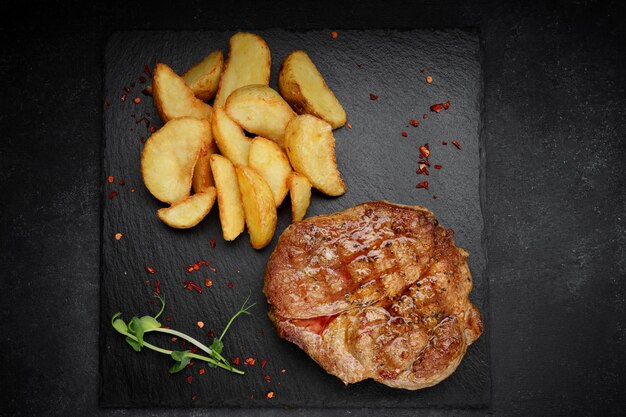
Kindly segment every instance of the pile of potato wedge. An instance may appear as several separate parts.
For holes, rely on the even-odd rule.
[[[217,199],[223,238],[229,241],[236,239],[247,227],[252,248],[260,249],[271,243],[277,225],[277,209],[289,193],[291,202],[292,222],[303,219],[311,201],[311,187],[329,196],[339,196],[347,191],[337,166],[333,130],[346,124],[346,113],[309,56],[303,51],[294,51],[284,59],[278,77],[279,92],[269,86],[271,63],[270,49],[265,41],[257,34],[238,32],[230,38],[228,59],[224,62],[222,51],[214,51],[180,76],[165,64],[159,62],[154,69],[152,85],[148,88],[164,126],[150,136],[143,149],[141,160],[141,173],[146,187],[155,198],[171,206],[157,210],[158,217],[169,226],[181,229],[192,228],[208,215]],[[206,102],[213,99],[213,106]]]

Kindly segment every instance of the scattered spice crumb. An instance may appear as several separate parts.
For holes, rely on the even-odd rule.
[[[151,268],[153,267],[147,266],[146,265],[145,270],[150,274],[154,274],[156,273],[155,269]]]
[[[374,101],[378,99],[378,95],[377,95],[370,93],[369,96],[370,96],[370,100]]]
[[[153,133],[157,130],[156,129],[154,126],[150,126],[149,129],[150,132]]]
[[[443,102],[443,107],[445,110],[449,109],[450,105],[450,101],[449,100],[447,101],[444,103]]]
[[[275,394],[273,391],[271,391],[267,393],[266,396],[269,400],[270,399],[274,398]]]
[[[419,147],[420,153],[423,158],[428,158],[430,154],[430,150],[429,149],[428,144],[426,144]]]
[[[175,342],[179,339],[176,337],[172,337],[171,340],[171,342]]]
[[[332,31],[334,32],[331,32],[331,38],[333,39],[337,39],[338,37],[338,33],[336,31]]]
[[[212,329],[207,332],[207,337],[212,338],[216,335],[215,334],[213,330]]]
[[[410,125],[414,127],[418,127],[419,126],[419,122],[415,119],[411,119],[409,122]]]
[[[141,103],[141,98],[139,97],[135,97],[133,100],[134,103],[137,104]]]
[[[428,115],[427,114],[423,114],[422,118],[423,116],[423,119],[427,119]]]
[[[416,188],[418,189],[422,188],[428,190],[429,183],[427,182],[429,181],[424,181],[417,184],[416,183]]]
[[[200,286],[195,283],[191,281],[185,281],[183,287],[189,291],[195,291],[200,294],[201,294],[203,290]]]
[[[441,169],[442,167],[443,166],[439,164],[435,164],[434,167],[436,169]]]
[[[197,327],[202,328],[204,327],[204,322],[202,321],[198,321],[197,323]]]
[[[265,368],[266,364],[267,364],[267,360],[263,359],[262,361],[261,359],[261,368]]]
[[[207,287],[211,287],[213,285],[213,281],[212,280],[207,278],[206,280],[205,278],[205,286]]]
[[[233,288],[233,284],[232,282],[228,282],[227,286],[230,290],[231,289]]]
[[[271,383],[271,377],[269,375],[265,375],[264,378],[265,382],[269,383],[270,381]]]
[[[191,385],[193,380],[192,376],[190,375],[186,377],[186,382]]]
[[[459,142],[455,140],[453,140],[452,143],[456,148],[460,150],[461,148],[461,146]]]
[[[139,82],[141,83],[145,83],[146,82],[146,78],[144,76],[140,76],[139,78]]]
[[[205,373],[205,369],[204,368],[200,368],[202,369],[199,369],[198,373],[201,375],[203,375]]]
[[[426,77],[426,81],[428,84],[432,84],[433,80],[433,77],[429,75],[427,76]]]
[[[249,357],[245,359],[244,364],[250,366],[254,366],[256,361],[255,360],[254,358],[250,357]]]
[[[211,248],[215,248],[216,247],[216,243],[215,239],[211,239],[210,242],[210,244]]]
[[[198,397],[195,395],[194,394],[191,398],[192,401],[197,401]]]
[[[152,75],[149,68],[147,64],[144,64],[143,71],[148,77],[152,78]]]
[[[286,373],[286,369],[281,369],[281,373]]]
[[[119,232],[115,234],[115,238],[118,242],[124,235],[122,233]]]
[[[232,360],[233,364],[238,365],[240,364],[240,358],[238,357],[236,357]]]
[[[443,146],[448,145],[448,142],[446,141],[442,141],[442,145],[445,145]]]
[[[120,98],[121,103],[122,102],[125,102],[126,101],[127,95],[126,94],[122,94]]]
[[[130,190],[131,193],[134,193],[136,191],[134,187],[133,186]]]
[[[108,195],[108,199],[112,199],[116,197],[118,194],[118,192],[116,191],[111,191]]]
[[[401,132],[401,134],[403,137],[407,137],[408,135],[409,134],[405,131]]]
[[[131,92],[131,88],[127,87],[129,86],[124,86],[123,88],[126,93],[130,93]]]
[[[125,185],[125,181],[124,180],[120,180],[118,184],[121,186],[124,186]]]
[[[348,122],[346,124],[347,128],[352,129],[352,125]]]
[[[109,183],[113,183],[115,179],[114,178],[113,176],[108,176],[107,180]]]
[[[435,195],[433,195],[433,199],[436,200],[437,198],[437,196]]]

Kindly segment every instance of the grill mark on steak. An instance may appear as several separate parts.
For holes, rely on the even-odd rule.
[[[334,214],[315,217],[290,225],[282,235],[267,265],[264,290],[270,306],[269,314],[280,336],[298,345],[327,371],[350,384],[370,377],[393,388],[418,389],[436,384],[451,374],[459,364],[467,348],[482,332],[481,315],[468,299],[472,284],[465,251],[455,246],[453,232],[440,226],[433,214],[424,208],[397,205],[385,202],[371,202]]]

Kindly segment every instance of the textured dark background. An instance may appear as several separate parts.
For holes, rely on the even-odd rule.
[[[458,369],[445,383],[420,392],[392,389],[370,381],[345,388],[339,379],[328,375],[295,346],[278,338],[267,315],[262,287],[265,264],[279,237],[291,219],[289,200],[279,208],[278,225],[273,242],[261,251],[252,251],[247,233],[231,243],[223,240],[216,210],[190,231],[167,228],[154,214],[162,205],[144,188],[138,166],[148,128],[135,122],[139,114],[156,114],[152,98],[144,98],[138,105],[131,100],[146,86],[141,84],[121,103],[122,87],[136,81],[145,63],[165,62],[180,70],[215,48],[227,48],[232,31],[130,31],[114,33],[106,45],[104,96],[110,104],[104,111],[104,174],[126,180],[124,186],[106,183],[104,195],[116,189],[120,194],[112,199],[104,198],[101,303],[101,406],[192,406],[191,396],[198,395],[193,406],[288,407],[485,407],[490,400],[488,277],[485,272],[484,222],[481,207],[486,203],[478,181],[485,167],[479,153],[485,146],[480,141],[482,87],[479,38],[475,31],[457,30],[342,30],[339,39],[332,40],[327,30],[297,31],[274,29],[258,31],[272,49],[272,78],[269,84],[275,88],[282,59],[295,49],[306,49],[346,110],[352,127],[334,130],[339,167],[349,192],[339,198],[328,198],[314,192],[308,216],[336,212],[367,201],[385,199],[402,204],[425,205],[435,212],[440,223],[455,230],[456,243],[469,251],[474,288],[470,297],[485,317],[486,332],[469,350]],[[172,316],[171,326],[207,342],[206,329],[197,329],[196,320],[204,320],[208,328],[220,330],[249,291],[257,305],[251,315],[236,323],[225,340],[225,356],[267,358],[267,368],[241,366],[248,374],[244,377],[214,371],[199,377],[197,363],[170,379],[165,372],[171,364],[160,355],[144,353],[140,360],[110,325],[111,315],[120,310],[141,315],[157,309],[147,304],[152,289],[144,279],[158,280],[169,303],[165,315]],[[427,177],[415,175],[420,144],[430,142],[430,161],[444,166]],[[203,277],[213,278],[214,286],[200,294],[183,289],[183,281],[190,279],[203,285]],[[212,261],[217,272],[204,268],[189,275],[183,268],[200,259]],[[432,103],[451,100],[451,108],[438,114],[428,110]],[[415,189],[416,182],[429,179],[430,190]],[[458,138],[463,149],[440,143]],[[421,119],[419,128],[408,126],[410,117]],[[152,277],[143,270],[147,264],[157,270]],[[117,231],[127,234],[123,241],[113,239]],[[264,396],[271,389],[277,394],[271,402]],[[430,85],[425,82],[426,72],[437,80]],[[180,345],[161,339],[160,343],[179,349]],[[185,381],[186,375],[194,375],[191,386]],[[369,92],[380,95],[376,102],[370,99]],[[216,248],[209,247],[210,238],[216,239]],[[264,374],[271,376],[271,383],[264,382]],[[162,125],[157,117],[153,117],[156,127]],[[402,130],[411,133],[407,138],[401,136]],[[137,186],[135,194],[128,191],[131,186]]]
[[[107,2],[97,6],[50,2],[44,7],[26,2],[4,2],[0,11],[2,49],[0,68],[0,121],[1,219],[0,346],[3,401],[0,410],[5,415],[224,415],[221,410],[106,410],[97,408],[99,223],[103,46],[108,34],[117,29],[253,29],[277,27],[301,29],[479,27],[484,44],[485,104],[484,118],[487,149],[487,221],[491,315],[492,405],[489,410],[431,411],[423,415],[602,415],[617,414],[626,404],[623,397],[626,369],[626,314],[625,191],[626,160],[625,127],[626,68],[624,21],[626,12],[619,2],[582,1],[557,3],[484,1],[475,3],[439,1],[417,3],[366,1],[344,6],[335,1],[320,1],[309,7],[301,2],[256,4],[233,1],[217,3],[198,2],[161,9],[150,3]],[[336,410],[325,415],[370,415],[374,410]],[[267,416],[297,414],[292,410],[266,411]],[[233,415],[256,415],[252,410],[232,410]],[[301,415],[322,414],[310,409]]]

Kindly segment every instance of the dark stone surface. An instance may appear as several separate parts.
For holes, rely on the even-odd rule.
[[[485,219],[488,236],[492,389],[491,407],[487,410],[421,410],[422,415],[618,415],[624,407],[626,324],[625,184],[626,90],[624,6],[618,1],[585,1],[556,3],[487,1],[457,4],[445,1],[419,3],[362,1],[350,6],[323,0],[311,6],[301,2],[270,2],[261,6],[235,1],[216,3],[195,2],[185,6],[159,8],[154,3],[132,4],[111,2],[96,6],[49,3],[44,7],[26,2],[2,3],[0,17],[1,59],[0,157],[2,205],[0,261],[4,275],[0,283],[0,353],[4,415],[225,415],[224,410],[98,409],[99,207],[102,189],[101,118],[104,43],[112,31],[134,29],[259,29],[273,27],[304,29],[476,27],[481,30],[485,87],[484,131],[488,154]],[[231,415],[387,415],[384,410],[359,409],[324,412],[317,410],[231,410]],[[393,415],[415,415],[411,410],[396,410]]]
[[[163,61],[180,71],[216,48],[227,50],[231,32],[153,32],[118,32],[108,40],[105,55],[105,98],[111,105],[104,110],[105,129],[104,178],[112,174],[116,180],[105,185],[104,195],[116,190],[120,194],[112,199],[104,198],[101,305],[101,406],[354,407],[484,407],[490,404],[490,380],[487,333],[470,347],[461,365],[450,378],[433,388],[416,392],[392,389],[370,381],[345,388],[340,380],[327,374],[296,347],[278,338],[268,317],[262,289],[265,264],[278,239],[291,218],[289,199],[279,209],[279,222],[273,242],[261,251],[251,249],[247,232],[231,244],[222,240],[217,209],[191,231],[168,229],[154,214],[162,206],[142,184],[139,163],[148,128],[137,120],[147,112],[157,127],[161,125],[151,98],[140,94],[145,86],[137,81],[144,65]],[[349,192],[338,198],[327,198],[315,192],[308,215],[337,212],[364,202],[379,199],[430,207],[444,226],[454,228],[457,244],[467,249],[475,286],[471,297],[487,319],[489,313],[481,194],[479,179],[482,171],[480,142],[482,85],[478,35],[467,31],[344,31],[333,41],[326,31],[257,30],[272,50],[272,85],[275,89],[277,74],[284,57],[297,48],[308,52],[344,107],[353,127],[335,130],[337,160]],[[252,302],[258,303],[253,314],[240,320],[225,340],[226,357],[255,357],[258,363],[255,367],[240,366],[248,373],[243,377],[211,370],[203,376],[197,374],[200,362],[171,378],[166,374],[171,362],[160,355],[145,353],[138,357],[110,326],[110,316],[118,310],[139,315],[158,309],[146,303],[153,289],[144,279],[159,280],[169,306],[166,313],[173,321],[163,323],[184,331],[210,345],[206,330],[220,331],[250,290]],[[430,142],[430,163],[444,166],[440,171],[431,166],[431,175],[416,176],[420,145]],[[200,294],[183,289],[183,282],[190,279],[204,287],[204,276],[213,279],[214,285]],[[190,274],[185,271],[185,266],[207,258],[218,271],[214,272],[205,267]],[[429,111],[431,104],[448,100],[453,104],[439,114]],[[158,344],[173,349],[183,349],[163,337]],[[414,188],[417,181],[430,180],[429,190]],[[124,102],[119,101],[125,85],[131,90]],[[431,86],[425,82],[426,73],[437,79]],[[417,128],[408,125],[412,117],[421,120]],[[148,264],[158,272],[150,276],[144,269]],[[277,395],[270,401],[264,396],[271,389]],[[201,330],[194,323],[203,319],[207,327]],[[454,138],[463,145],[460,151],[450,141]],[[121,241],[114,240],[117,231],[126,234]],[[135,96],[144,97],[139,105],[131,101]],[[268,359],[266,369],[260,369],[261,359]],[[194,377],[191,386],[184,380],[189,374]],[[216,248],[209,247],[210,238],[216,239]],[[411,133],[407,138],[401,136],[402,130]],[[379,96],[372,102],[370,92]],[[270,374],[271,383],[263,381]]]

